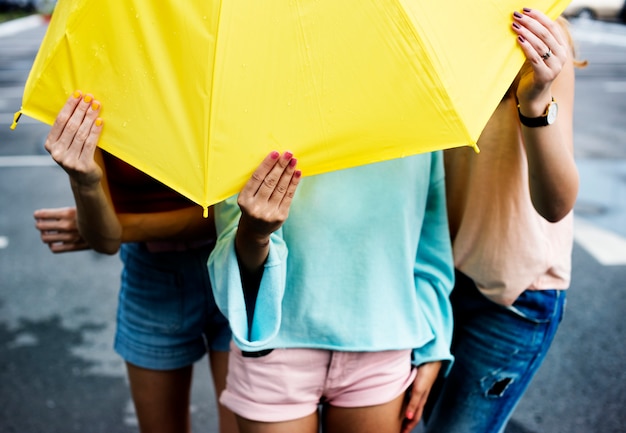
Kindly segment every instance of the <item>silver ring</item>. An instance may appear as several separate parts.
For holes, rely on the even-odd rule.
[[[551,49],[548,48],[548,50],[545,54],[541,55],[542,59],[545,60],[552,56],[550,55],[552,54]]]

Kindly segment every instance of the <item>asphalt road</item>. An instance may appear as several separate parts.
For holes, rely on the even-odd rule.
[[[54,256],[40,243],[33,225],[32,212],[37,208],[72,204],[65,174],[53,164],[41,146],[49,127],[23,117],[16,131],[9,131],[13,113],[19,108],[24,81],[46,27],[37,25],[15,32],[0,25],[0,432],[41,433],[64,432],[90,432],[127,433],[138,432],[122,364],[112,348],[120,266],[118,258],[85,252]],[[572,26],[580,48],[580,57],[590,60],[589,67],[577,72],[575,120],[576,159],[581,173],[581,189],[576,207],[576,241],[573,258],[574,268],[566,315],[550,353],[510,423],[506,433],[626,433],[626,325],[626,127],[626,26],[578,22]],[[216,432],[210,380],[205,359],[197,364],[193,395],[193,423],[195,432]]]

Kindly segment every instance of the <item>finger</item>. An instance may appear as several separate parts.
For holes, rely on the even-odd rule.
[[[514,30],[518,35],[519,40],[527,58],[532,62],[540,65],[543,61],[548,59],[552,56],[562,57],[565,53],[562,46],[557,40],[550,29],[530,15],[525,10],[524,15],[516,11],[513,16],[514,20],[513,25]],[[550,28],[554,27],[554,23],[550,22]]]
[[[533,9],[525,8],[523,11],[525,15],[531,17],[537,21],[546,28],[555,39],[558,44],[564,46],[568,45],[568,41],[559,24],[537,9]]]
[[[77,106],[82,101],[82,92],[76,90],[68,99],[56,118],[49,133],[46,142],[46,146],[49,143],[53,143],[59,140],[68,121],[74,112]],[[46,147],[48,151],[50,150]]]
[[[281,208],[285,209],[289,209],[294,196],[298,185],[301,179],[302,174],[300,170],[296,170],[290,179],[289,185],[280,205]]]
[[[46,243],[56,242],[75,243],[84,241],[80,235],[78,231],[71,231],[49,230],[41,231],[41,240]]]
[[[404,415],[407,420],[415,420],[417,416],[417,412],[419,411],[419,406],[421,399],[421,394],[419,389],[417,389],[417,379],[413,385],[410,396],[409,400],[406,406]]]
[[[93,163],[95,151],[103,128],[103,121],[100,117],[96,117],[99,111],[99,104],[97,108],[92,107],[89,111],[90,116],[95,117],[89,128],[87,137],[85,140],[79,159],[83,161],[86,164]]]
[[[64,207],[60,208],[46,208],[38,209],[33,212],[33,215],[36,220],[57,219],[75,219],[76,211],[76,207]]]
[[[269,154],[268,154],[259,166],[253,173],[251,177],[246,184],[242,190],[240,195],[245,196],[254,196],[265,178],[277,162],[280,156],[279,152],[273,151]]]
[[[91,108],[94,101],[92,94],[85,94],[76,106],[75,109],[67,121],[56,145],[53,146],[53,151],[52,155],[55,160],[61,161],[64,156],[72,160],[77,160],[82,150],[85,140],[87,137],[89,128],[95,119],[86,116]]]
[[[42,219],[36,220],[35,226],[38,230],[43,231],[64,231],[69,232],[73,231],[78,232],[76,220],[72,218],[55,218],[53,219]]]
[[[278,186],[282,177],[285,173],[285,171],[294,170],[290,166],[290,162],[293,158],[293,154],[287,150],[276,162],[276,163],[265,177],[260,185],[256,194],[258,199],[262,201],[268,201]]]
[[[59,209],[38,209],[33,212],[33,217],[37,220],[53,219],[58,218],[59,213]]]
[[[67,252],[80,251],[90,249],[89,245],[83,241],[82,242],[72,243],[68,243],[58,242],[49,244],[49,249],[54,253],[63,253]]]
[[[295,171],[295,167],[297,163],[297,158],[292,158],[287,164],[283,172],[281,173],[277,183],[269,198],[269,202],[274,204],[278,207],[283,200],[286,194],[291,183],[291,180]]]
[[[94,154],[102,127],[102,120],[99,116],[101,106],[99,101],[95,100],[91,95],[86,95],[83,100],[79,105],[80,108],[85,110],[82,119],[78,115],[76,121],[81,120],[68,149],[68,154],[72,155],[79,164],[86,166],[90,165],[94,158]]]
[[[411,433],[418,424],[419,423],[419,419],[415,419],[411,420],[405,419],[403,422],[401,433]]]

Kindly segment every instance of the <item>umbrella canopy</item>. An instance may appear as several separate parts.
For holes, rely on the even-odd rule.
[[[190,0],[186,1],[120,0],[59,0],[25,87],[21,112],[51,125],[67,98],[76,88],[93,94],[103,103],[102,116],[106,121],[99,146],[205,207],[237,193],[269,150],[291,150],[298,158],[302,174],[309,175],[436,150],[475,144],[483,128],[525,59],[510,29],[512,12],[524,6],[540,9],[555,19],[570,0],[484,0],[478,3],[465,0],[288,0]]]

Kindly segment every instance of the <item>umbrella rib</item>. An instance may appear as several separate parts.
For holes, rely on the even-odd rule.
[[[213,117],[213,108],[214,98],[213,98],[216,75],[215,66],[218,53],[220,28],[222,21],[222,14],[224,2],[220,1],[217,11],[217,20],[215,28],[216,29],[214,39],[215,47],[213,51],[213,59],[208,59],[208,63],[210,67],[213,67],[213,71],[210,75],[210,79],[208,83],[209,90],[208,94],[209,96],[207,128],[204,135],[204,149],[206,149],[204,157],[205,176],[204,177],[204,202],[202,205],[204,209],[203,214],[205,218],[208,216],[208,193],[210,185],[209,186],[210,152],[210,146]]]

